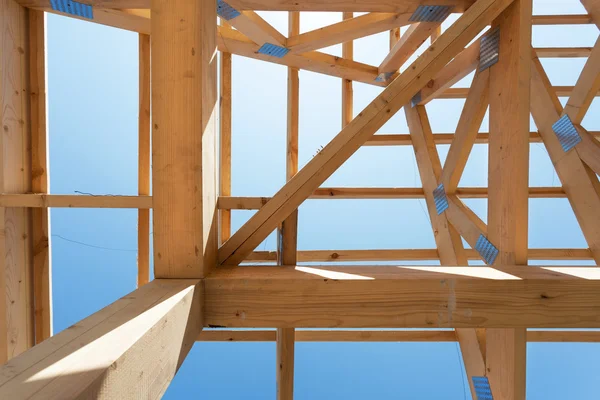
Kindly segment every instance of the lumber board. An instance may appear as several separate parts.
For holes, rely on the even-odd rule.
[[[438,45],[422,55],[401,75],[394,81],[320,152],[299,171],[297,175],[277,192],[274,197],[231,237],[219,250],[219,263],[238,265],[261,242],[321,184],[336,170],[418,91],[478,33],[489,21],[497,16],[510,2],[509,0],[479,0],[466,11],[437,41]]]
[[[2,189],[4,193],[20,193],[30,191],[32,183],[31,162],[30,155],[31,139],[29,71],[28,10],[12,0],[0,0],[0,126],[2,130],[3,144],[2,153],[3,185]],[[5,308],[5,320],[0,326],[3,333],[0,344],[6,340],[6,348],[0,349],[0,356],[5,355],[9,359],[25,351],[35,343],[33,291],[33,260],[32,223],[30,210],[19,208],[4,208],[0,230],[3,234],[0,238],[5,249],[0,255],[3,264],[4,282],[1,289]]]
[[[220,92],[219,109],[219,149],[220,153],[219,162],[219,192],[220,196],[231,196],[231,157],[232,115],[232,57],[231,53],[225,52],[221,52],[220,61],[220,83],[219,88]],[[219,210],[220,218],[220,244],[226,241],[231,236],[231,211],[224,209]],[[223,21],[220,22],[223,26]]]
[[[341,127],[343,128],[351,122],[354,117],[354,108],[353,104],[354,100],[353,91],[353,84],[351,80],[346,79],[342,79],[342,114]],[[354,44],[352,40],[348,40],[342,44],[342,58],[353,60],[354,56]],[[353,13],[347,11],[343,16],[344,21],[353,20]],[[356,18],[362,18],[363,16]]]
[[[453,12],[463,12],[474,3],[474,0],[393,0],[383,2],[379,0],[354,0],[350,1],[344,0],[334,1],[310,0],[296,1],[292,2],[288,0],[230,0],[230,4],[239,9],[245,9],[265,11],[327,11],[350,12],[384,12],[407,13],[413,13],[419,5],[447,5],[454,6]]]
[[[294,328],[278,328],[276,331],[276,356],[277,360],[276,387],[276,400],[293,400],[294,373],[294,362],[295,340],[295,332]]]
[[[36,193],[14,194],[4,193],[0,195],[0,207],[50,208],[54,207],[65,208],[129,208],[148,209],[152,208],[152,196],[126,196],[104,195],[67,195]]]
[[[138,137],[138,196],[150,196],[151,159],[150,126],[150,95],[150,35],[139,34],[138,40],[139,46],[138,55],[139,63],[138,72],[139,86]],[[137,283],[138,287],[148,283],[150,274],[150,213],[149,209],[138,209],[138,228],[137,233],[138,239],[138,253],[137,262],[138,270]]]
[[[226,21],[228,25],[232,26],[258,45],[261,46],[268,43],[282,47],[287,47],[287,38],[276,29],[268,23],[259,15],[255,12],[250,10],[241,11],[239,15]]]
[[[46,27],[45,15],[42,11],[34,10],[29,10],[29,68],[31,139],[31,160],[32,178],[31,189],[36,192],[49,193],[48,150],[48,130],[46,120],[47,107],[46,80],[46,47],[45,43]],[[35,340],[36,344],[52,336],[53,327],[52,318],[52,269],[50,255],[50,223],[48,209],[43,208],[31,210],[33,250],[33,287]]]
[[[273,327],[354,328],[367,327],[426,328],[445,327],[464,328],[483,327],[508,328],[517,327],[594,328],[600,326],[600,317],[597,312],[600,302],[600,276],[596,267],[549,267],[545,268],[521,266],[483,267],[406,267],[402,266],[320,267],[315,266],[279,267],[254,267],[223,267],[215,269],[205,280],[205,324],[224,327]]]
[[[296,342],[456,342],[457,338],[454,330],[345,330],[341,329],[333,330],[314,330],[306,329],[296,331]],[[204,342],[275,342],[276,330],[231,330],[221,329],[219,330],[203,330],[198,336],[197,341]],[[600,331],[569,330],[565,331],[557,330],[528,330],[527,335],[527,341],[531,343],[596,343],[600,342]]]
[[[592,22],[596,24],[599,29],[600,29],[600,2],[597,0],[581,0],[581,2],[590,16]]]
[[[0,368],[0,398],[21,399],[78,399],[83,398],[108,399],[141,397],[146,398],[161,398],[202,329],[202,289],[198,280],[170,280],[155,280],[131,293],[10,361]]]
[[[174,2],[166,0],[152,0],[152,22],[153,32],[151,44],[152,60],[151,70],[152,80],[152,167],[154,262],[154,273],[157,278],[203,278],[215,264],[218,239],[216,204],[217,196],[217,83],[216,2],[199,0]]]

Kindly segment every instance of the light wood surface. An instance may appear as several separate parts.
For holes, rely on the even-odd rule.
[[[150,132],[150,48],[150,35],[139,34],[139,85],[138,140],[138,195],[143,196],[150,196],[150,182],[151,170],[150,161],[151,155]],[[148,283],[150,271],[150,211],[147,209],[138,209],[138,276],[137,282],[138,287]]]
[[[223,50],[220,54],[220,83],[219,87],[220,91],[220,95],[219,110],[220,110],[219,127],[220,154],[219,161],[220,165],[219,170],[219,192],[220,196],[231,196],[231,156],[232,104],[232,54]],[[231,236],[231,211],[223,209],[220,212],[220,244],[226,241]],[[225,25],[222,21],[220,25]]]
[[[165,0],[152,0],[152,21],[153,33],[151,46],[152,56],[152,142],[153,146],[152,161],[154,263],[154,273],[157,278],[199,278],[205,276],[215,265],[217,243],[216,182],[217,178],[216,129],[217,110],[216,11],[216,3],[199,0],[176,2]]]

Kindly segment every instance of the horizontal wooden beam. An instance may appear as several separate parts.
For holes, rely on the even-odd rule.
[[[424,193],[422,188],[350,188],[343,187],[339,188],[318,188],[308,199],[420,199],[424,198]],[[224,197],[219,197],[218,206],[219,209],[243,209],[250,210],[259,209],[269,201],[270,197],[235,197],[228,196]],[[562,187],[530,187],[530,198],[564,198],[566,195]],[[487,198],[487,188],[467,187],[457,189],[456,194],[462,198]]]
[[[439,260],[439,255],[437,249],[375,249],[371,250],[302,250],[298,251],[298,262],[360,262],[397,261],[426,261]],[[580,249],[528,249],[528,260],[593,260],[592,254],[589,249],[579,248]],[[273,251],[255,251],[244,261],[249,263],[268,262],[277,262],[277,252]],[[473,249],[466,249],[465,253],[469,260],[480,260],[481,257],[478,252]]]
[[[137,398],[157,399],[161,397],[194,343],[203,326],[202,311],[202,287],[197,280],[155,280],[36,346],[0,367],[0,399],[119,399],[131,398],[128,393]]]
[[[318,330],[296,330],[295,342],[457,342],[455,330]],[[204,330],[199,335],[196,341],[207,342],[275,342],[276,330]],[[600,343],[600,331],[561,331],[557,330],[547,331],[541,330],[535,331],[529,330],[527,334],[527,342],[565,343],[569,342],[582,343]]]
[[[71,195],[43,194],[35,193],[33,194],[0,194],[0,207],[16,207],[39,208],[123,208],[146,209],[152,208],[152,196],[126,196],[104,195]]]
[[[519,327],[546,328],[600,328],[600,270],[596,267],[544,267],[518,266],[499,267],[379,266],[329,267],[307,266],[285,267],[270,266],[262,267],[219,267],[205,279],[205,325],[220,327],[292,327],[335,328],[354,327],[426,328]]]

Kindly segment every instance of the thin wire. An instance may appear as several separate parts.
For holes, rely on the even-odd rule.
[[[458,361],[461,371],[461,383],[462,381],[464,399],[467,400],[467,395],[465,381],[464,376],[465,378],[465,374],[463,362],[460,355],[458,342],[455,342],[456,349]]]
[[[78,241],[76,240],[70,239],[58,234],[53,234],[50,236],[60,239],[64,241],[83,246],[93,248],[104,250],[112,251],[129,252],[136,252],[139,250],[135,249],[127,249],[117,248],[105,247],[92,244]]]

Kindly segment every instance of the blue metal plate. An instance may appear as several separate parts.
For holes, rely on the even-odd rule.
[[[417,105],[422,101],[422,98],[421,91],[420,91],[412,97],[411,102],[411,107],[413,107],[413,108]]]
[[[227,3],[221,0],[217,0],[217,15],[222,18],[226,20],[230,20],[239,16],[240,12],[231,6]]]
[[[472,379],[473,384],[477,398],[477,400],[493,400],[493,398],[488,378],[480,376],[473,376]]]
[[[50,0],[51,9],[61,12],[73,15],[80,17],[89,19],[93,19],[93,10],[91,5],[80,3],[76,1],[70,0]]]
[[[481,38],[480,45],[480,50],[479,71],[482,71],[490,67],[498,62],[499,58],[499,50],[500,30],[498,26],[490,31],[484,36]]]
[[[493,265],[496,259],[499,252],[497,248],[482,234],[478,239],[476,244],[475,249],[481,256],[488,265]]]
[[[581,138],[578,133],[569,116],[565,114],[555,123],[553,124],[552,128],[558,138],[561,145],[564,151],[567,152],[581,142]]]
[[[434,200],[437,212],[438,215],[442,214],[449,206],[443,184],[440,184],[433,192]]]
[[[417,9],[409,19],[409,21],[416,22],[442,22],[448,17],[452,10],[453,6],[426,6],[420,5]]]
[[[258,51],[258,53],[263,54],[269,55],[274,57],[281,58],[285,56],[289,51],[289,49],[284,47],[279,46],[269,43],[264,43]]]

